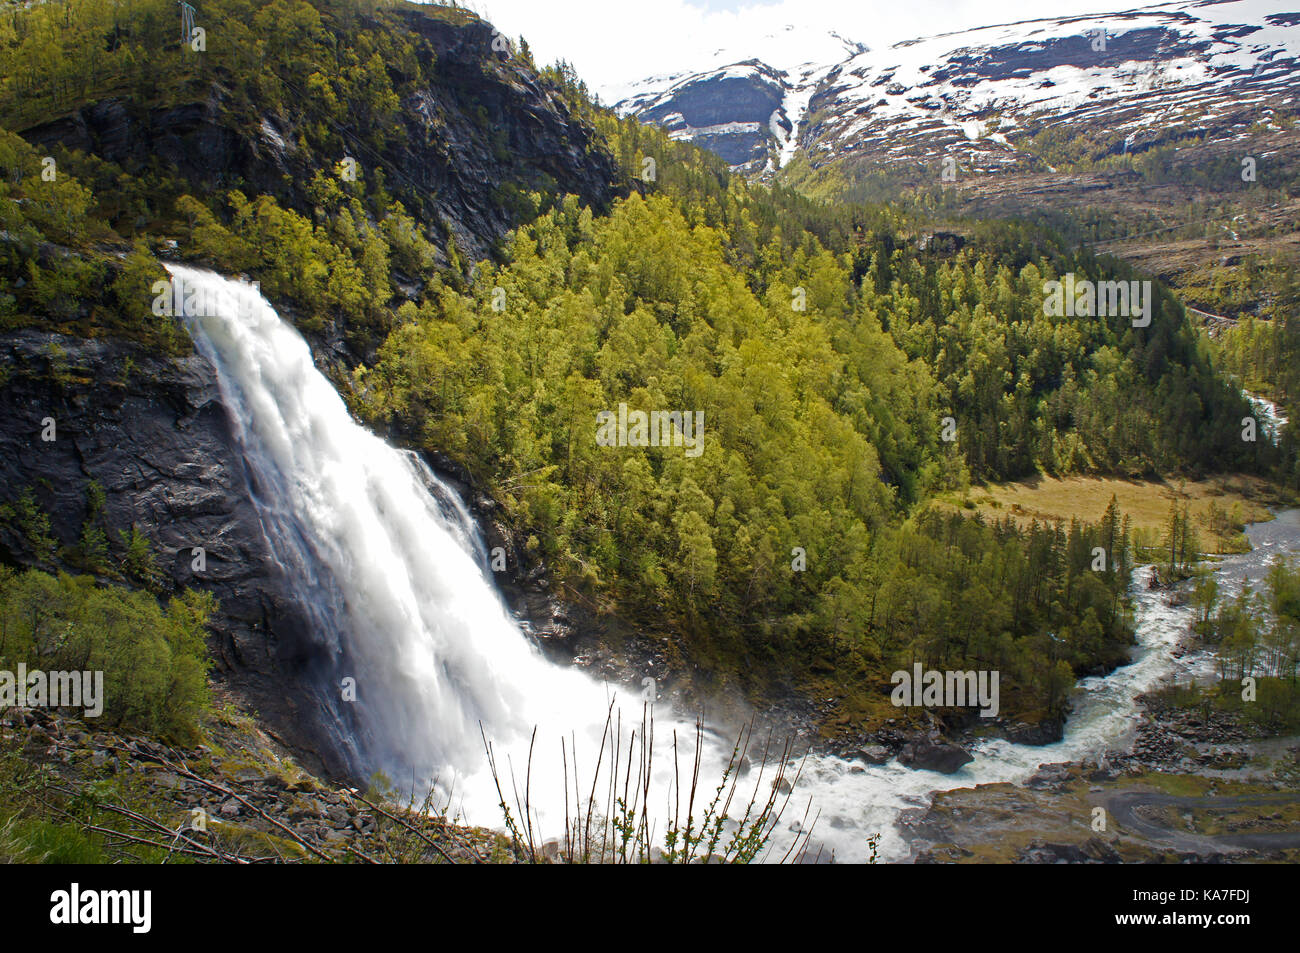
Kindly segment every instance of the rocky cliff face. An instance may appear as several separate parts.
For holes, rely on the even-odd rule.
[[[435,52],[438,86],[411,97],[403,104],[409,130],[407,146],[395,156],[398,167],[409,170],[421,188],[432,190],[433,215],[445,222],[463,249],[476,258],[515,224],[496,192],[505,183],[552,193],[570,193],[600,209],[615,197],[618,174],[613,158],[598,148],[594,131],[573,117],[561,97],[540,82],[533,71],[493,50],[493,28],[482,21],[461,27],[411,14],[408,19]]]
[[[781,73],[757,61],[751,61],[691,78],[637,110],[640,120],[661,125],[675,138],[692,142],[721,156],[733,167],[749,170],[763,166],[778,137],[788,137],[792,129],[781,109],[787,90]]]
[[[163,359],[121,343],[24,331],[0,337],[0,502],[10,503],[26,489],[50,517],[52,533],[62,551],[52,568],[68,566],[62,556],[77,543],[88,514],[87,491],[92,480],[104,489],[106,500],[102,521],[112,536],[133,526],[151,540],[165,591],[191,586],[212,591],[221,602],[211,647],[217,679],[237,684],[239,696],[263,715],[283,739],[333,775],[346,771],[338,754],[322,742],[327,732],[316,707],[308,703],[308,674],[316,651],[296,594],[287,587],[263,535],[251,495],[257,492],[236,449],[211,366],[202,358]],[[0,559],[11,564],[39,565],[30,543],[17,527],[0,522]],[[203,549],[203,568],[194,568],[197,548]],[[50,418],[54,421],[53,440],[44,440]]]
[[[613,157],[598,147],[593,129],[573,117],[563,99],[520,59],[493,48],[493,28],[480,20],[458,25],[409,11],[403,15],[410,30],[426,41],[418,49],[436,81],[408,92],[402,102],[403,144],[387,147],[380,157],[358,148],[356,158],[363,168],[381,164],[388,187],[414,215],[454,238],[461,252],[474,259],[487,256],[494,242],[518,223],[499,192],[505,185],[552,194],[573,193],[599,209],[615,197],[618,175]],[[320,120],[311,113],[309,99],[302,110],[259,111],[233,101],[228,87],[216,78],[195,101],[162,109],[116,98],[87,104],[61,119],[17,132],[35,145],[61,144],[115,162],[129,172],[157,161],[198,190],[241,188],[252,194],[270,194],[289,207],[310,215],[313,206],[305,190],[316,170],[343,157],[308,157],[297,145],[304,122]],[[388,67],[395,89],[409,86],[396,66]],[[302,93],[300,78],[283,77],[292,93]]]
[[[866,52],[866,47],[833,32],[792,25],[773,33],[714,51],[711,64],[697,71],[647,79],[612,92],[618,112],[664,127],[676,139],[688,141],[721,155],[737,170],[753,173],[771,171],[789,161],[800,139],[800,123],[807,110],[808,99],[835,64],[850,56]]]
[[[213,591],[221,606],[213,624],[214,676],[315,770],[359,781],[347,742],[351,730],[333,702],[316,696],[316,674],[329,666],[311,631],[302,601],[312,597],[289,588],[271,552],[252,501],[259,490],[242,461],[212,368],[199,356],[172,358],[112,338],[88,339],[30,329],[0,334],[0,506],[14,504],[26,490],[49,517],[60,552],[52,562],[40,560],[16,521],[0,519],[0,562],[82,572],[74,554],[88,512],[87,489],[94,480],[106,493],[103,521],[118,554],[117,531],[134,527],[149,539],[161,570],[160,593],[191,586]],[[521,59],[494,49],[491,25],[475,21],[457,24],[409,13],[409,29],[420,34],[433,82],[407,93],[401,106],[406,136],[382,156],[388,187],[417,217],[471,258],[483,258],[517,221],[504,190],[573,193],[599,209],[619,189],[616,163],[555,92]],[[119,164],[127,172],[158,161],[197,195],[227,187],[274,195],[282,204],[312,214],[306,188],[322,159],[306,156],[297,144],[303,115],[293,110],[248,114],[218,78],[195,101],[161,108],[115,99],[87,104],[57,121],[21,131],[33,144],[61,143]],[[542,640],[563,630],[554,599],[540,592],[535,574],[514,580],[513,597],[523,612],[538,616],[531,629]],[[344,374],[357,361],[336,330],[312,342],[319,363]],[[41,440],[47,418],[54,419],[55,440]],[[194,569],[197,548],[204,549],[205,568]]]
[[[0,335],[0,507],[11,506],[26,492],[49,518],[57,552],[52,561],[40,557],[17,519],[0,519],[0,564],[34,566],[50,571],[85,572],[77,553],[93,481],[104,490],[105,508],[97,523],[108,532],[114,561],[123,558],[117,531],[139,530],[150,542],[160,575],[156,590],[161,596],[189,587],[213,592],[219,602],[209,646],[215,679],[313,770],[352,784],[368,780],[353,742],[358,732],[349,707],[320,690],[337,668],[333,652],[313,630],[308,604],[317,594],[295,590],[274,556],[253,502],[260,489],[242,457],[212,366],[199,354],[171,359],[127,343],[26,330]],[[501,587],[523,630],[560,663],[595,652],[607,627],[579,606],[567,605],[509,527],[498,519],[497,507],[454,462],[437,456],[429,461],[469,503],[489,545],[507,549],[509,571],[500,575]],[[606,665],[605,677],[628,682],[640,668]],[[339,360],[326,341],[318,343],[318,362]]]

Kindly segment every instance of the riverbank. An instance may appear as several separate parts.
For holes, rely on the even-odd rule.
[[[1027,776],[939,791],[922,806],[900,813],[898,828],[916,862],[1293,862],[1300,858],[1300,737],[1294,717],[1281,717],[1275,701],[1265,710],[1231,696],[1191,690],[1190,683],[1213,684],[1217,667],[1213,647],[1201,644],[1191,632],[1191,613],[1174,592],[1134,589],[1142,657],[1115,675],[1122,680],[1142,665],[1148,670],[1135,685],[1131,714],[1114,721],[1121,733],[1095,733],[1085,744],[1043,749],[1037,769]],[[1275,556],[1294,556],[1300,546],[1300,510],[1286,510],[1272,520],[1247,527],[1252,551],[1219,559],[1213,566],[1222,597],[1232,597],[1248,585],[1257,587]],[[1066,736],[1087,734],[1085,714],[1076,710]],[[1088,686],[1076,699],[1082,707],[1094,702]],[[1260,679],[1259,691],[1279,688]]]
[[[0,863],[510,863],[517,860],[506,837],[494,831],[461,825],[437,807],[428,813],[385,790],[364,791],[332,785],[305,770],[280,742],[227,700],[203,720],[201,740],[188,746],[120,732],[52,710],[10,708],[0,714]]]
[[[1241,719],[1221,712],[1202,713],[1168,706],[1159,692],[1141,696],[1142,717],[1130,752],[1096,759],[1044,765],[1023,784],[1001,783],[937,793],[929,807],[905,812],[898,821],[918,863],[965,863],[988,862],[1051,863],[1300,862],[1300,736],[1254,737]]]

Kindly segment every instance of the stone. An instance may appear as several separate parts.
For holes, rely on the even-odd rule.
[[[877,765],[886,763],[891,758],[891,752],[882,745],[873,744],[862,747],[858,750],[857,757],[868,764]]]
[[[973,760],[972,756],[958,745],[925,739],[911,741],[903,747],[899,754],[899,763],[912,768],[931,770],[946,774],[954,773]]]

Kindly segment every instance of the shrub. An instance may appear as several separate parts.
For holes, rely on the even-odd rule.
[[[195,735],[198,718],[209,702],[206,674],[205,624],[216,604],[211,594],[188,591],[163,606],[150,594],[117,586],[98,586],[92,577],[53,576],[37,570],[0,575],[0,666],[12,670],[19,663],[46,671],[104,671],[103,717],[110,726],[135,728],[168,737],[187,740]]]

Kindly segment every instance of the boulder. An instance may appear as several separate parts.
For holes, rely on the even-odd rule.
[[[909,767],[936,771],[946,774],[954,773],[973,760],[972,756],[960,746],[954,744],[926,738],[912,741],[905,745],[899,753],[899,763]]]
[[[1023,863],[1058,864],[1067,863],[1122,863],[1121,857],[1114,847],[1097,837],[1092,837],[1080,844],[1069,844],[1034,842],[1020,852],[1016,861]]]
[[[877,765],[886,763],[891,758],[891,752],[882,745],[872,744],[863,747],[858,750],[857,755],[858,759],[863,761],[868,764]]]
[[[1044,788],[1062,784],[1068,781],[1071,776],[1068,767],[1064,764],[1046,764],[1040,766],[1037,772],[1025,782],[1026,786],[1032,788]]]
[[[1001,733],[1007,740],[1017,744],[1040,746],[1059,742],[1063,736],[1064,718],[1059,718],[1030,723],[1024,722],[1015,722],[1004,726]]]

